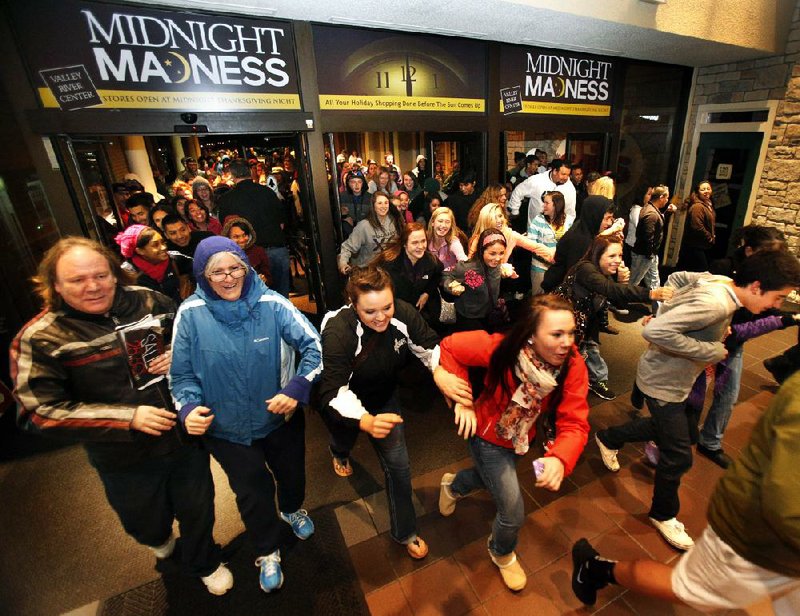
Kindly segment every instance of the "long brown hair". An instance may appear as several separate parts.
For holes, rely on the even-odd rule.
[[[573,314],[573,307],[569,300],[563,297],[551,294],[542,294],[532,297],[528,302],[527,309],[522,310],[512,327],[492,353],[489,363],[486,380],[487,385],[481,396],[490,396],[499,386],[505,397],[510,399],[512,392],[505,376],[510,372],[514,375],[514,370],[520,351],[527,345],[530,338],[536,335],[544,313],[549,310],[562,310]],[[558,397],[568,370],[562,369],[558,378],[557,392],[553,392],[554,396]],[[572,351],[565,361],[563,366],[567,367],[570,360]]]
[[[554,228],[559,228],[563,226],[566,220],[565,203],[564,195],[558,191],[546,191],[542,197],[542,201],[547,195],[551,198],[554,208],[554,214],[551,220],[549,221]]]
[[[371,203],[371,207],[367,215],[366,219],[372,227],[379,230],[382,228],[378,216],[375,212],[375,204],[378,197],[386,197],[389,203],[389,209],[387,215],[393,222],[397,233],[401,232],[404,222],[402,216],[396,206],[392,203],[391,198],[387,192],[378,189],[372,196]]]
[[[467,221],[469,228],[473,228],[477,223],[481,208],[487,204],[492,203],[499,203],[500,196],[503,189],[508,192],[506,187],[500,184],[490,184],[480,195],[468,212]]]

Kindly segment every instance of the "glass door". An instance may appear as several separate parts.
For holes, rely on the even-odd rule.
[[[432,167],[432,175],[441,182],[443,191],[450,193],[458,189],[457,179],[460,175],[473,172],[480,186],[486,186],[487,179],[486,160],[486,138],[484,133],[472,132],[450,132],[448,133],[427,133]]]

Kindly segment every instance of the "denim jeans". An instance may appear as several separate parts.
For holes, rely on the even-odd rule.
[[[713,401],[703,425],[699,438],[699,443],[708,449],[716,451],[722,448],[721,441],[739,395],[743,364],[743,346],[739,346],[731,351],[726,361],[724,379],[717,378],[715,382]],[[717,370],[721,372],[721,366],[717,365]]]
[[[646,257],[632,252],[629,284],[636,286],[643,280],[648,289],[653,290],[660,287],[660,281],[658,268],[659,264],[659,260],[657,255]],[[654,301],[651,303],[654,315],[658,309],[658,302]]]
[[[272,288],[285,297],[289,297],[291,285],[291,277],[289,253],[287,247],[270,247],[266,249],[269,257],[269,267],[272,278],[273,284]]]
[[[214,485],[210,469],[208,453],[193,445],[185,445],[167,455],[146,459],[130,467],[113,471],[97,469],[110,505],[116,512],[126,532],[141,544],[154,547],[164,544],[170,536],[174,519],[178,520],[180,527],[182,566],[189,575],[206,576],[214,572],[220,563],[220,551],[212,536],[215,518],[214,503]]]
[[[416,513],[413,505],[410,464],[405,439],[405,428],[403,423],[395,425],[391,431],[385,438],[377,439],[370,436],[369,439],[377,455],[384,473],[390,520],[392,538],[399,543],[408,544],[416,540]],[[331,453],[338,458],[348,458],[350,453],[360,431],[331,426]],[[387,413],[391,412],[401,414],[399,405],[393,395],[382,408],[375,411],[374,414]]]
[[[608,380],[609,376],[608,366],[600,354],[599,347],[599,343],[592,340],[583,340],[580,346],[580,352],[586,364],[589,374],[589,379],[591,383],[596,383]]]
[[[475,466],[458,472],[451,485],[451,490],[454,495],[463,496],[475,490],[486,489],[490,492],[497,508],[497,513],[493,523],[492,536],[489,548],[495,556],[504,556],[511,553],[516,547],[519,532],[524,522],[524,503],[516,472],[516,463],[519,457],[510,449],[493,444],[474,435],[469,441],[469,448]]]
[[[626,443],[654,440],[659,448],[659,462],[656,468],[653,497],[649,516],[660,521],[668,520],[677,516],[680,506],[678,493],[681,477],[692,467],[692,442],[696,431],[697,415],[689,411],[684,401],[677,403],[660,401],[645,395],[646,400],[651,416],[632,420],[625,424],[598,431],[598,437],[603,444],[612,449],[619,449]]]

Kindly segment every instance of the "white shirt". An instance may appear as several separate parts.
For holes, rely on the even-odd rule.
[[[556,185],[551,178],[551,172],[533,175],[519,184],[513,191],[507,203],[507,207],[512,216],[518,216],[522,199],[529,198],[528,215],[528,224],[529,228],[534,219],[542,212],[542,194],[547,191],[558,191],[564,195],[565,203],[566,223],[567,227],[571,226],[575,219],[576,211],[576,193],[573,183],[568,180],[564,184]]]

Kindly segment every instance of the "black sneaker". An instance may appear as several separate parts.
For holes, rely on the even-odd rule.
[[[613,335],[617,335],[621,332],[618,329],[606,323],[606,324],[600,326],[600,331],[607,334]]]
[[[577,598],[583,603],[587,605],[593,605],[596,603],[597,591],[607,585],[607,583],[599,583],[590,576],[589,571],[589,567],[594,560],[600,555],[585,538],[581,538],[573,545],[572,550],[573,571],[572,574],[572,589]]]
[[[790,376],[792,372],[787,370],[786,363],[780,355],[776,357],[767,359],[762,362],[764,366],[778,383],[781,384]]]
[[[589,386],[590,391],[599,397],[605,400],[612,400],[616,398],[616,394],[609,387],[607,381],[600,381],[595,383],[590,383]]]
[[[724,469],[727,469],[732,464],[732,460],[722,449],[714,450],[709,449],[699,443],[697,445],[697,452],[707,458],[714,463]]]

